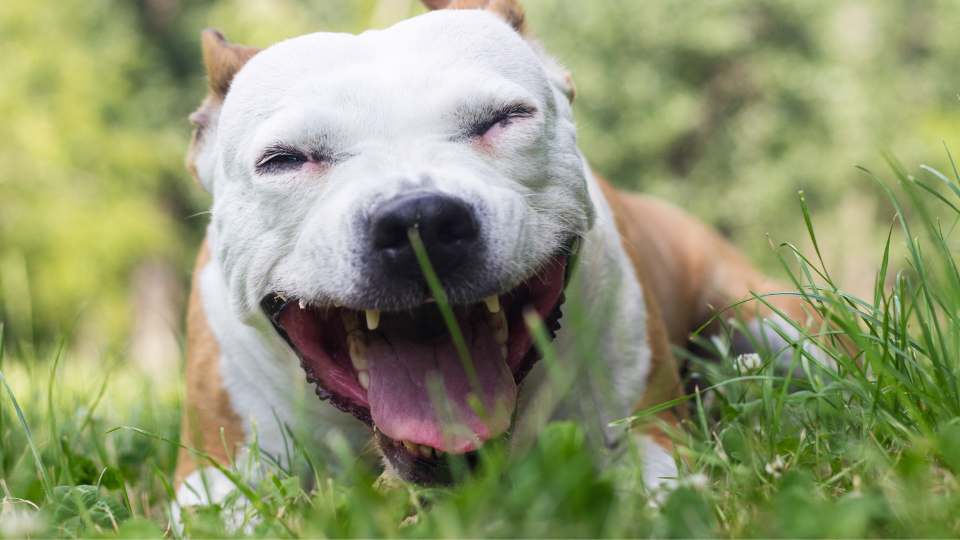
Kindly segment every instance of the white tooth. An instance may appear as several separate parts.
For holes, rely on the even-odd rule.
[[[367,326],[368,330],[375,330],[379,326],[380,318],[380,310],[365,310],[365,314]]]
[[[357,375],[360,384],[362,388],[366,390],[369,389],[369,376],[367,371],[359,371]]]
[[[433,457],[432,451],[433,449],[432,448],[425,445],[420,445],[419,447],[421,455],[424,457],[429,458]]]
[[[501,355],[504,360],[507,358],[508,351],[507,344],[506,346],[505,344],[500,346],[500,349]]]
[[[302,310],[306,309],[306,305],[305,300],[301,298],[298,303],[299,303],[299,308]]]
[[[368,363],[366,357],[366,352],[367,344],[358,331],[347,335],[348,350],[351,361],[354,367],[358,371],[362,371],[368,369]]]
[[[344,325],[345,329],[348,334],[360,328],[360,324],[358,314],[356,311],[350,310],[341,310],[341,318]]]
[[[496,313],[500,311],[500,306],[499,297],[496,295],[492,295],[487,297],[483,300],[487,308],[490,313]]]

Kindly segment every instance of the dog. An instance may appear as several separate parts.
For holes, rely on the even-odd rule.
[[[289,39],[262,50],[232,44],[213,29],[202,33],[203,57],[210,93],[190,119],[195,127],[186,166],[213,198],[211,221],[196,264],[188,312],[186,391],[181,442],[226,465],[256,440],[259,450],[283,461],[287,425],[306,418],[318,439],[335,429],[360,446],[373,439],[387,475],[416,484],[450,483],[449,455],[471,455],[486,442],[556,417],[575,419],[605,449],[630,441],[643,453],[645,482],[653,488],[678,477],[670,430],[683,422],[685,412],[677,405],[657,413],[658,421],[629,429],[610,422],[683,396],[683,381],[671,347],[687,347],[691,332],[712,319],[720,307],[786,288],[759,272],[722,236],[677,208],[659,200],[618,190],[592,171],[578,148],[571,105],[575,92],[571,76],[530,35],[518,0],[423,0],[430,11],[385,29],[356,35],[317,33]],[[219,470],[185,449],[181,450],[174,480],[179,505],[218,503],[234,486]],[[803,321],[809,315],[798,296],[779,295],[740,305],[736,313],[758,337],[787,346],[784,336],[796,332],[780,315]],[[549,400],[550,372],[541,360],[544,340],[555,353],[554,368],[572,375],[566,392]],[[579,298],[581,320],[597,323],[590,336],[563,326],[564,299]]]

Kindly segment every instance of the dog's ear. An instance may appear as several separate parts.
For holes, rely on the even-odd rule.
[[[528,39],[537,51],[540,57],[551,84],[559,92],[572,104],[576,94],[576,88],[572,77],[569,71],[556,59],[545,51],[539,43]]]
[[[247,61],[257,53],[260,49],[229,43],[219,31],[212,29],[207,29],[202,32],[201,37],[203,61],[207,74],[210,92],[213,96],[223,99],[226,95],[234,77]]]
[[[506,21],[516,30],[522,34],[525,33],[526,28],[525,23],[525,14],[523,9],[518,0],[422,0],[425,6],[431,10],[446,9],[480,9],[489,11],[498,15]]]
[[[208,29],[201,33],[202,56],[208,79],[208,93],[201,105],[189,118],[194,128],[193,134],[186,158],[186,166],[198,182],[208,191],[212,190],[213,157],[210,151],[212,147],[211,140],[215,138],[216,122],[222,105],[234,77],[247,61],[257,53],[259,49],[229,43],[218,30]]]

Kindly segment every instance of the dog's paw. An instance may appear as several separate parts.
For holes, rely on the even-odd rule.
[[[231,533],[237,532],[252,533],[258,521],[257,517],[251,513],[251,504],[237,489],[233,481],[214,467],[205,467],[188,475],[176,492],[176,500],[170,505],[171,526],[177,537],[184,536],[184,513],[193,508],[218,505],[225,530]]]
[[[772,354],[777,368],[785,372],[793,367],[796,371],[795,376],[803,376],[804,372],[802,366],[807,365],[811,362],[822,368],[837,370],[836,364],[829,354],[814,341],[805,337],[798,329],[796,325],[778,315],[751,320],[747,327],[757,344]],[[805,354],[799,356],[800,366],[794,366],[794,356],[796,347],[800,347]],[[744,349],[754,349],[753,345],[742,345]]]
[[[652,438],[646,435],[642,435],[638,438],[643,459],[643,474],[644,484],[650,492],[668,491],[676,487],[679,473],[673,456]]]

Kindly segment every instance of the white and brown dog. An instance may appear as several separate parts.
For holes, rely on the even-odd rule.
[[[537,414],[535,396],[547,386],[529,325],[531,313],[540,316],[560,359],[579,359],[592,368],[560,364],[560,370],[580,370],[573,387],[549,410],[576,420],[610,444],[629,433],[608,423],[682,394],[681,383],[670,345],[686,346],[690,331],[711,318],[714,309],[777,288],[714,231],[666,203],[615,190],[592,172],[577,147],[571,103],[574,93],[569,75],[527,36],[522,10],[515,0],[424,0],[433,11],[383,30],[354,35],[316,32],[260,50],[228,44],[217,31],[203,33],[203,54],[211,93],[192,117],[196,129],[188,157],[189,169],[213,197],[212,220],[196,266],[189,312],[187,384],[182,441],[226,463],[256,435],[260,450],[283,459],[286,425],[307,418],[317,437],[334,428],[361,444],[373,436],[387,470],[405,480],[422,483],[447,482],[446,454],[467,454]],[[194,504],[222,497],[232,486],[218,473],[183,450],[176,473],[179,503]],[[635,434],[645,458],[644,477],[651,486],[678,474],[669,437],[650,426]],[[407,235],[415,227],[453,308],[463,340],[450,338]],[[574,328],[558,330],[563,295],[580,298],[585,319],[599,323],[585,353]],[[799,299],[780,295],[769,300],[795,318],[804,315]],[[759,305],[740,311],[761,332],[770,309]],[[671,410],[660,413],[661,420],[677,424],[683,413]],[[575,279],[569,280],[573,251],[579,244]],[[460,362],[465,351],[473,366]]]

